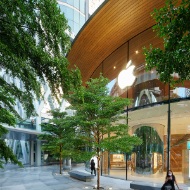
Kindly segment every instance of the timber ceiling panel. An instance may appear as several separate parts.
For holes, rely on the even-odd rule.
[[[74,65],[77,65],[81,71],[83,82],[87,81],[90,78],[94,71],[104,60],[108,56],[119,47],[127,41],[135,36],[141,32],[154,25],[154,21],[150,15],[154,8],[158,8],[164,5],[164,0],[108,0],[102,5],[100,9],[94,13],[78,34],[73,43],[70,51],[67,56],[70,63],[70,67],[73,68]]]

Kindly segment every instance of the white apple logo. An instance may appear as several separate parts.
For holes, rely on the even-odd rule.
[[[118,78],[118,84],[121,89],[123,89],[132,85],[136,77],[133,75],[133,71],[135,67],[134,65],[131,65],[132,61],[131,63],[131,59],[127,64],[126,69],[123,70],[119,73]]]

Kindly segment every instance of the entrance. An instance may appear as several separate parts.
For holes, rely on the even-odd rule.
[[[155,129],[149,126],[143,126],[137,129],[136,128],[135,134],[143,140],[143,141],[142,145],[136,146],[133,153],[132,152],[131,159],[132,171],[139,174],[143,174],[148,175],[153,174],[157,172],[162,172],[163,170],[163,143]]]

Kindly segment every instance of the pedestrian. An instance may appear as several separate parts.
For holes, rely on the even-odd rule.
[[[161,190],[175,190],[175,183],[178,188],[179,190],[179,187],[176,180],[175,176],[173,174],[172,170],[168,170],[167,173],[165,180],[165,182],[162,187]]]
[[[92,159],[90,164],[91,168],[91,176],[93,173],[93,171],[95,176],[96,176],[96,172],[94,159]]]

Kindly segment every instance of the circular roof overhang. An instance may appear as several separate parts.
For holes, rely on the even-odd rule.
[[[75,64],[80,70],[82,75],[83,84],[84,83],[89,80],[96,68],[114,51],[123,44],[137,35],[142,32],[149,28],[155,24],[155,22],[151,16],[151,12],[153,12],[154,8],[158,8],[163,7],[164,1],[159,0],[155,1],[145,0],[107,0],[100,6],[85,24],[76,37],[72,43],[72,47],[70,51],[67,56],[70,64],[70,68],[74,68]]]

